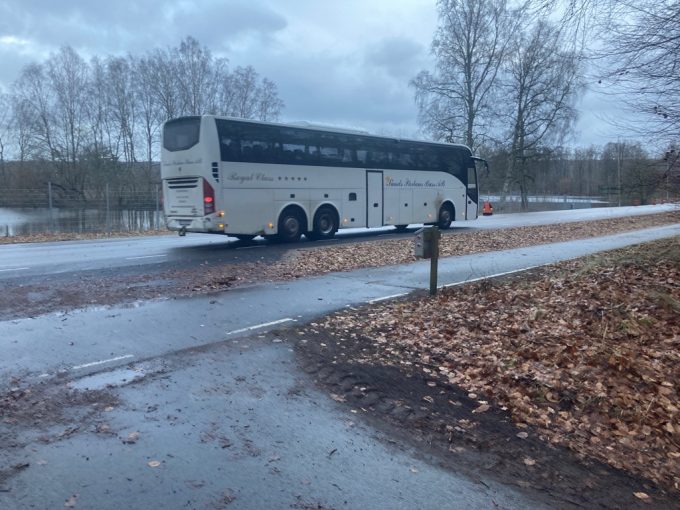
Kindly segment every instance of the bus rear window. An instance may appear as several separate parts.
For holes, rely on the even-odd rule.
[[[196,145],[199,141],[200,124],[201,120],[200,117],[185,117],[169,121],[165,125],[163,135],[163,145],[166,150],[171,151],[179,151],[188,149]]]

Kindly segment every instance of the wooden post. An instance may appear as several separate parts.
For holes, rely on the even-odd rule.
[[[432,233],[431,244],[432,248],[430,262],[431,260],[430,271],[430,290],[429,294],[432,296],[436,295],[437,291],[438,273],[439,240],[440,236],[439,229],[436,227],[432,227]]]

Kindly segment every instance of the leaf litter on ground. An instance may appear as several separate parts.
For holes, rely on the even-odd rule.
[[[595,459],[654,482],[671,491],[680,491],[680,294],[680,238],[676,237],[535,270],[532,276],[481,282],[442,291],[438,296],[390,301],[353,311],[338,312],[317,323],[315,328],[338,339],[359,338],[371,349],[357,350],[353,362],[398,366],[417,366],[429,375],[433,374],[498,408],[507,408],[517,426],[524,430],[528,425],[542,441],[569,447],[578,457]],[[487,404],[477,407],[476,413],[488,410]]]

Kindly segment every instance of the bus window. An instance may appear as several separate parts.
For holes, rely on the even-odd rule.
[[[281,155],[280,162],[286,164],[305,164],[306,155],[305,151],[306,147],[304,144],[286,143],[282,143],[282,151]]]
[[[240,142],[236,139],[229,137],[224,137],[220,139],[221,161],[240,161],[241,157]]]
[[[470,189],[476,189],[477,187],[477,175],[475,166],[474,165],[470,167],[468,167],[467,172],[467,188]]]
[[[334,166],[337,162],[341,161],[342,157],[340,151],[337,147],[333,147],[321,146],[320,149],[321,164],[325,164],[330,166]]]
[[[163,133],[163,145],[166,150],[174,152],[175,151],[187,150],[195,145],[199,142],[200,124],[201,120],[200,117],[185,117],[166,122]]]

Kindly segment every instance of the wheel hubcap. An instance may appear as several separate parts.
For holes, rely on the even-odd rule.
[[[286,232],[290,237],[296,235],[299,230],[299,223],[297,219],[293,217],[287,217],[284,222],[284,228]]]

